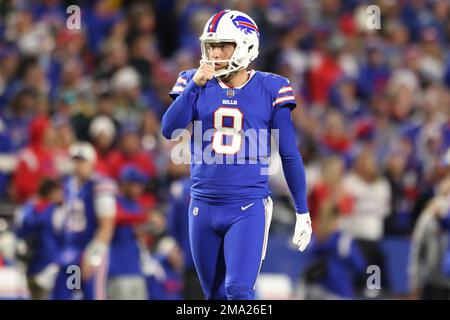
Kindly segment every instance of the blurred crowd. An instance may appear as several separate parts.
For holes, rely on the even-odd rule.
[[[181,71],[198,67],[201,53],[198,37],[211,14],[223,9],[236,9],[249,14],[256,22],[261,33],[260,54],[253,69],[277,73],[291,80],[299,106],[291,113],[298,132],[298,144],[306,167],[310,209],[315,237],[291,283],[294,288],[279,295],[284,298],[450,298],[450,2],[446,0],[223,0],[163,0],[141,1],[111,0],[79,1],[49,0],[5,0],[0,3],[0,297],[16,296],[38,298],[48,297],[48,281],[37,271],[53,272],[46,266],[32,266],[34,247],[47,241],[29,233],[43,233],[42,229],[27,229],[23,222],[28,211],[49,211],[48,223],[43,220],[38,223],[57,229],[58,211],[68,201],[64,188],[64,180],[74,174],[70,146],[79,141],[89,142],[96,150],[92,170],[118,184],[118,201],[135,201],[144,214],[130,219],[126,214],[117,217],[116,224],[125,237],[134,237],[141,249],[140,266],[123,272],[141,275],[145,280],[146,292],[134,297],[156,299],[201,298],[187,238],[187,209],[189,202],[189,166],[172,164],[169,154],[175,143],[164,139],[160,132],[160,119],[172,101],[168,94]],[[278,170],[270,179],[275,208],[271,235],[286,238],[282,243],[287,249],[294,222],[294,212],[282,171]],[[75,3],[81,8],[81,30],[68,30],[66,8]],[[367,268],[372,264],[381,269],[381,285],[374,290],[367,286]],[[381,29],[369,29],[367,6],[379,5],[381,16]],[[125,276],[110,265],[110,279]],[[28,276],[22,287],[15,285],[20,281],[22,268]],[[111,292],[124,287],[111,280]],[[52,266],[58,259],[55,254],[46,258]],[[271,265],[270,246],[265,265]],[[120,238],[117,230],[112,243]]]

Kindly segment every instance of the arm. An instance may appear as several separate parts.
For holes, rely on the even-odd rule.
[[[104,262],[108,253],[108,247],[114,233],[115,219],[111,217],[102,217],[98,219],[98,226],[96,231],[94,237],[87,246],[84,252],[82,262],[82,278],[86,280],[90,279],[96,271]]]
[[[307,202],[306,177],[302,159],[297,147],[295,137],[295,130],[292,122],[289,108],[284,107],[282,108],[277,108],[274,113],[272,127],[279,130],[279,151],[282,163],[284,175],[294,202],[296,213],[296,225],[293,239],[293,243],[299,246],[299,250],[302,251],[306,248],[311,238],[312,230]]]
[[[86,247],[83,254],[82,264],[82,277],[86,280],[92,277],[98,268],[103,264],[108,253],[108,247],[114,234],[116,210],[116,200],[114,194],[114,186],[111,184],[106,184],[95,187],[99,190],[94,191],[94,206],[98,224],[93,238]]]
[[[117,210],[117,214],[115,220],[116,225],[121,225],[119,226],[127,225],[140,224],[146,222],[148,219],[148,215],[144,212],[137,214],[130,214],[125,212],[119,208]]]
[[[37,224],[37,219],[35,219],[33,211],[34,206],[28,203],[16,211],[17,221],[15,222],[16,234],[18,237],[24,239],[33,235],[36,230]]]
[[[176,138],[181,132],[174,136],[174,131],[178,129],[184,129],[195,117],[195,105],[197,97],[201,87],[205,85],[207,81],[211,80],[214,76],[214,65],[202,63],[191,80],[187,81],[187,78],[184,77],[185,73],[181,73],[175,85],[170,94],[172,98],[176,98],[164,115],[162,119],[162,133],[165,138],[169,139]]]
[[[162,133],[165,138],[171,139],[173,134],[176,129],[182,129],[186,128],[189,123],[194,119],[194,109],[196,101],[200,88],[193,80],[190,80],[182,92],[175,100],[168,109],[163,116],[162,121]]]
[[[273,119],[273,128],[279,130],[279,151],[281,158],[285,178],[294,201],[294,203],[297,214],[309,213],[307,204],[306,183],[306,177],[303,162],[295,140],[296,133],[292,123],[289,108],[280,108],[275,111]]]
[[[423,275],[429,273],[429,263],[427,263],[426,254],[424,254],[424,248],[426,252],[427,241],[432,236],[430,232],[430,227],[432,223],[433,216],[428,208],[422,212],[414,228],[411,239],[411,247],[409,256],[408,273],[410,289],[416,299],[419,297],[421,289],[425,281],[425,277]]]
[[[114,233],[115,219],[112,217],[102,217],[98,219],[98,227],[95,234],[94,239],[94,241],[100,241],[104,243],[105,245],[109,245]]]

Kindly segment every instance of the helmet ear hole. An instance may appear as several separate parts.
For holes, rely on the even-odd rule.
[[[253,49],[254,45],[250,45],[252,46],[249,46],[248,51],[249,52]]]

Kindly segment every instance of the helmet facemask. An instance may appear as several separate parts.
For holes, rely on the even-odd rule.
[[[224,69],[216,70],[214,76],[224,81],[230,74],[234,73],[243,68],[237,63],[238,59],[239,52],[239,48],[237,44],[234,40],[212,40],[208,39],[201,42],[202,58],[201,62],[209,64],[220,63],[220,64],[225,63],[229,65]],[[233,53],[230,59],[220,60],[214,60],[209,57],[209,44],[218,44],[220,43],[229,43],[233,44],[235,48]]]

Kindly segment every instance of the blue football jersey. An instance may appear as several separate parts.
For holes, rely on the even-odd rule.
[[[114,235],[110,247],[109,276],[139,275],[141,274],[140,261],[140,253],[138,244],[133,225],[116,225]],[[117,196],[117,203],[118,211],[122,211],[127,214],[138,215],[142,214],[145,210],[141,207],[139,203],[121,196]]]
[[[191,175],[192,181],[191,194],[194,199],[216,202],[230,202],[242,199],[260,199],[269,196],[268,183],[268,170],[270,155],[270,143],[273,114],[277,108],[288,106],[293,109],[296,105],[292,87],[288,79],[274,74],[251,70],[246,83],[239,87],[231,88],[216,78],[209,81],[201,88],[196,100],[194,108],[194,120],[193,133],[191,137]],[[181,72],[170,94],[174,100],[182,92],[195,73],[196,69]]]
[[[50,264],[58,261],[58,254],[60,253],[61,239],[55,221],[60,213],[56,212],[59,210],[58,205],[50,203],[43,205],[35,200],[29,200],[21,209],[19,219],[19,225],[16,233],[18,237],[28,239],[31,246],[32,256],[27,269],[27,274],[33,275],[41,271]]]
[[[75,177],[69,177],[64,185],[65,199],[67,206],[67,216],[64,227],[62,260],[61,264],[70,264],[77,263],[80,258],[83,251],[87,245],[93,238],[98,225],[95,207],[95,201],[98,196],[105,194],[115,197],[117,191],[114,181],[98,175],[94,175],[92,179],[86,182],[82,185],[78,186]]]

